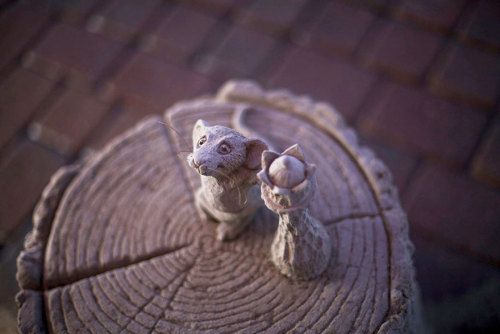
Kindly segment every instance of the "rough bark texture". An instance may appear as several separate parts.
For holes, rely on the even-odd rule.
[[[117,139],[79,168],[59,173],[48,187],[35,214],[34,231],[19,259],[19,321],[22,332],[144,332],[175,333],[179,332],[360,333],[410,333],[419,331],[417,291],[411,258],[412,246],[408,237],[408,225],[386,167],[369,150],[359,147],[354,132],[345,126],[339,114],[326,104],[316,103],[305,97],[296,97],[285,91],[266,92],[250,82],[230,82],[224,86],[215,98],[181,103],[167,111],[164,118],[153,116]],[[217,241],[214,237],[215,224],[201,220],[194,206],[194,192],[199,186],[200,178],[177,153],[190,149],[191,130],[196,120],[202,118],[213,124],[230,126],[232,113],[242,102],[258,106],[246,116],[247,127],[265,135],[280,150],[299,142],[307,158],[317,165],[318,196],[310,207],[312,215],[323,222],[335,246],[327,270],[317,279],[306,282],[295,282],[281,275],[269,261],[270,248],[277,226],[277,215],[262,208],[246,231],[238,239],[228,242]],[[173,130],[161,123],[166,121]]]

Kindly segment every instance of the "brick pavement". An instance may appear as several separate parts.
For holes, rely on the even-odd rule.
[[[499,323],[500,316],[476,317],[479,309],[491,315],[494,296],[500,294],[500,250],[498,246],[500,209],[500,6],[496,1],[436,0],[277,1],[185,0],[109,1],[101,0],[68,1],[0,1],[0,267],[2,277],[0,296],[10,301],[0,304],[0,323],[11,324],[15,317],[12,260],[29,226],[29,217],[43,187],[57,168],[99,148],[147,114],[158,113],[176,101],[214,92],[221,83],[232,77],[255,78],[265,87],[282,87],[326,101],[336,106],[360,135],[363,143],[373,148],[390,168],[411,223],[411,235],[416,244],[415,260],[425,305],[430,311],[442,310],[447,301],[454,300],[455,309],[469,303],[475,292],[481,301],[473,311],[464,306],[458,312],[464,316],[451,320],[429,315],[430,322],[442,332],[475,329],[489,330]],[[473,326],[463,322],[475,318]]]

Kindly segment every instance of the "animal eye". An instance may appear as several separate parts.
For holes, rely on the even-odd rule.
[[[207,140],[206,136],[204,136],[200,138],[198,142],[198,146],[202,146]]]
[[[227,154],[231,152],[231,149],[229,145],[225,143],[222,143],[218,148],[218,153],[223,154]]]

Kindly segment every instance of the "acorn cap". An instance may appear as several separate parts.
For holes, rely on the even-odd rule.
[[[304,163],[292,156],[288,155],[284,155],[275,159],[271,164],[269,168],[269,177],[271,182],[276,186],[289,189],[303,182],[306,177],[306,169]]]

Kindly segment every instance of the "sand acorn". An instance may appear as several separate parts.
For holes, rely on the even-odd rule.
[[[271,247],[271,258],[276,267],[286,276],[300,280],[309,280],[318,276],[326,269],[331,256],[331,239],[321,222],[310,215],[308,207],[315,194],[317,183],[314,175],[316,166],[305,161],[301,148],[297,144],[290,147],[280,154],[269,151],[264,151],[262,157],[262,170],[257,175],[261,183],[261,195],[267,207],[279,215],[279,225]]]

